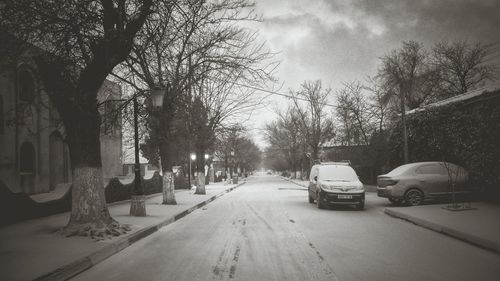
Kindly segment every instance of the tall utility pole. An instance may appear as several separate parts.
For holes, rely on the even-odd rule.
[[[405,89],[402,88],[404,87],[400,87],[400,96],[401,116],[403,140],[403,148],[404,164],[406,164],[409,162],[408,147],[408,139],[407,134],[406,119],[405,98]]]

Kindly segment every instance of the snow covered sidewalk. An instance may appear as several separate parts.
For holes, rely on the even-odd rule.
[[[162,193],[148,196],[146,202],[147,217],[134,217],[129,215],[130,201],[116,202],[108,205],[110,213],[119,223],[131,225],[132,230],[128,234],[108,240],[96,241],[81,237],[64,237],[55,232],[65,226],[69,219],[69,212],[22,222],[0,228],[0,280],[58,280],[64,280],[98,263],[125,248],[131,244],[155,232],[160,228],[177,220],[239,186],[245,181],[236,184],[212,183],[206,186],[206,195],[195,195],[193,190],[176,190],[177,205],[162,205]]]
[[[385,213],[391,216],[409,221],[415,224],[456,238],[490,250],[495,252],[500,253],[500,223],[498,223],[500,218],[500,206],[482,202],[471,202],[472,209],[460,211],[451,211],[446,209],[447,204],[426,205],[409,207],[391,207],[385,209]]]

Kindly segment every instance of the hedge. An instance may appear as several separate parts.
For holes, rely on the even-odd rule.
[[[122,184],[118,178],[112,178],[109,182],[105,189],[105,195],[107,204],[108,203],[126,200],[130,199],[132,192],[134,188],[134,181],[128,184]],[[147,180],[143,179],[141,183],[145,194],[146,195],[162,192],[162,178],[156,171],[152,178]]]
[[[500,90],[483,94],[471,99],[437,107],[429,107],[422,111],[407,115],[407,124],[409,155],[410,162],[431,161],[448,161],[462,166],[468,169],[472,186],[478,191],[496,201],[500,201]],[[389,140],[390,154],[390,159],[392,166],[398,166],[403,162],[401,125],[399,121],[393,129]]]
[[[69,211],[71,208],[71,190],[61,198],[47,202],[39,203],[32,200],[28,194],[24,193],[14,193],[0,181],[0,225],[5,225],[29,219],[37,218],[55,214]],[[109,182],[105,189],[106,202],[108,203],[126,200],[130,199],[134,183],[122,184],[117,178],[113,178]],[[146,195],[162,192],[162,177],[156,172],[151,179],[141,181]],[[175,177],[175,188],[186,188],[187,184],[182,175]]]

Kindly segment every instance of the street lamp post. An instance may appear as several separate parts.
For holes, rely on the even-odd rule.
[[[229,160],[230,168],[230,177],[232,181],[233,176],[234,162],[234,158],[233,160],[235,152],[233,151],[231,151],[230,154],[230,162]]]
[[[141,180],[141,174],[139,158],[139,148],[138,125],[138,105],[137,96],[133,96],[133,104],[134,126],[134,150],[135,156],[134,173],[135,171],[134,180],[134,190],[131,198],[130,215],[135,216],[146,216],[146,212],[144,191],[142,187]]]
[[[408,144],[408,140],[406,122],[406,116],[405,99],[406,99],[405,95],[405,91],[402,89],[400,89],[400,97],[401,117],[402,126],[403,142],[403,154],[404,164],[407,164],[409,161]]]

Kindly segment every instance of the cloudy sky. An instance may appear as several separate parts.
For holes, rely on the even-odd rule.
[[[339,88],[344,81],[363,80],[369,75],[374,75],[379,63],[379,58],[401,45],[401,41],[410,40],[420,41],[430,48],[434,43],[441,41],[468,40],[472,42],[500,43],[500,0],[378,0],[256,0],[256,12],[262,16],[264,21],[257,26],[261,39],[266,41],[271,50],[279,53],[276,58],[282,62],[276,74],[283,86],[281,92],[286,92],[290,89],[297,89],[302,81],[320,79],[325,87]],[[254,132],[255,136],[267,121],[274,118],[273,109],[287,103],[285,98],[274,97],[268,100],[267,107],[256,112],[248,123],[250,127],[257,128]],[[257,142],[262,145],[262,138],[256,137]]]

